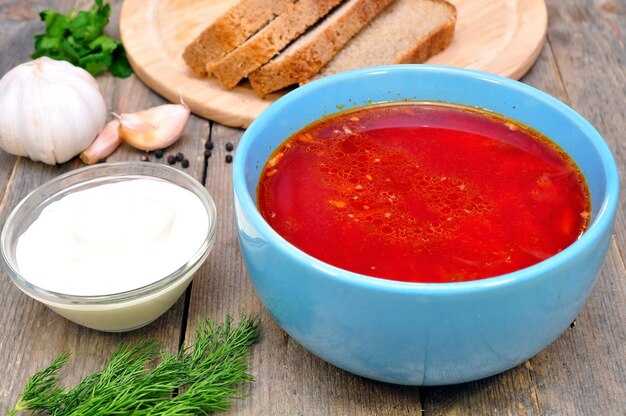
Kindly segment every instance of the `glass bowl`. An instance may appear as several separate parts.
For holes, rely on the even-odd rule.
[[[62,316],[81,325],[98,330],[112,332],[129,331],[146,325],[159,317],[172,306],[186,289],[198,269],[206,259],[215,241],[217,213],[213,199],[204,187],[192,177],[169,166],[143,162],[122,162],[95,165],[75,170],[55,178],[37,188],[24,198],[11,212],[4,225],[0,238],[1,254],[5,269],[13,282],[20,290],[32,298],[44,304]],[[38,217],[44,209],[52,203],[70,194],[102,185],[136,179],[149,179],[165,181],[188,190],[198,197],[205,209],[208,220],[208,227],[202,243],[188,260],[175,271],[147,285],[123,292],[92,296],[74,295],[50,291],[31,283],[21,275],[16,256],[16,247],[19,238]]]

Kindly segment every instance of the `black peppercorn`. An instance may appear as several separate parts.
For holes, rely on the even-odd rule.
[[[212,150],[214,147],[214,145],[212,141],[209,141],[205,142],[205,149],[210,150]]]
[[[183,153],[182,152],[178,152],[175,157],[177,161],[182,161],[185,157]]]
[[[225,162],[227,163],[231,163],[233,159],[232,155],[229,154],[225,156]]]
[[[159,149],[154,152],[155,157],[159,159],[163,157],[164,153],[165,152],[161,149]]]
[[[234,149],[234,145],[232,143],[228,142],[229,143],[226,143],[225,147],[226,151],[230,152],[231,151]]]
[[[212,153],[211,150],[205,150],[204,155],[207,158],[211,157]]]
[[[173,155],[168,155],[167,159],[167,163],[170,165],[174,165],[176,162],[176,157]]]
[[[181,162],[182,167],[185,168],[189,167],[189,163],[190,164],[188,159],[183,159]]]

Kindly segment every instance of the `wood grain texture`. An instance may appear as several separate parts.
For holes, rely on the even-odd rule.
[[[515,79],[521,78],[532,66],[541,52],[547,26],[547,12],[544,0],[517,1],[513,0],[495,1],[447,0],[457,8],[457,23],[453,40],[447,49],[430,59],[427,63],[454,66],[481,70],[506,76]]]
[[[624,367],[626,363],[626,330],[623,307],[626,296],[626,275],[623,262],[623,243],[616,241],[611,248],[600,278],[588,304],[581,313],[574,327],[565,332],[556,342],[523,365],[489,379],[463,385],[422,389],[425,410],[437,414],[454,415],[477,414],[512,415],[610,415],[625,414],[626,380]],[[617,61],[624,56],[624,45],[619,43],[619,38],[601,41],[613,45],[609,52],[592,46],[598,33],[591,27],[582,28],[573,21],[566,19],[561,21],[554,15],[566,13],[568,7],[594,14],[593,9],[601,13],[592,2],[579,1],[564,7],[562,2],[548,1],[550,21],[547,44],[537,63],[522,80],[571,105],[588,118],[602,132],[604,122],[624,125],[623,116],[616,119],[605,116],[607,106],[599,123],[584,113],[603,100],[624,99],[624,94],[607,94],[607,89],[617,91],[623,90],[623,84],[611,73],[606,79],[596,80],[604,65],[609,72],[624,72]],[[555,52],[564,48],[562,36],[552,36],[554,31],[577,37],[582,45],[568,45],[568,59],[580,49],[588,49],[576,61],[568,63]],[[572,100],[583,88],[600,96],[592,98],[597,103]],[[622,140],[615,144],[605,135],[623,173],[624,159],[614,148],[624,144]],[[624,14],[623,2],[620,7],[613,3],[605,3],[599,6]],[[616,240],[623,238],[624,230],[618,221],[616,228]],[[623,112],[623,106],[615,105],[611,114]],[[594,24],[603,25],[603,19],[597,16]],[[599,82],[604,86],[593,88],[588,86]],[[576,76],[568,73],[573,69],[579,72]],[[601,30],[607,36],[611,33]]]
[[[625,203],[619,203],[614,239],[598,282],[588,303],[577,319],[575,325],[546,350],[532,360],[532,376],[538,391],[538,398],[543,415],[577,414],[619,415],[626,414],[626,323],[625,309],[626,299],[626,270],[624,266],[626,219]],[[626,97],[625,68],[626,48],[624,44],[626,29],[626,2],[622,1],[591,1],[548,2],[550,21],[548,41],[558,66],[558,75],[566,93],[565,101],[590,121],[603,136],[611,149],[619,167],[622,186],[626,164],[626,147],[624,139],[626,112],[623,104]]]
[[[309,353],[296,343],[276,324],[258,299],[245,271],[235,233],[231,171],[232,165],[225,163],[225,144],[230,142],[236,146],[243,131],[215,124],[210,134],[215,147],[208,163],[206,187],[215,200],[220,215],[215,246],[207,262],[193,281],[186,344],[193,343],[192,325],[198,314],[212,316],[222,320],[227,314],[260,316],[261,340],[253,349],[251,372],[258,378],[248,389],[250,396],[235,405],[231,413],[239,415],[276,415],[281,414],[300,415],[330,414],[335,415],[368,414],[373,415],[398,415],[419,412],[421,408],[418,388],[393,386],[364,379],[335,368]]]
[[[102,367],[117,343],[144,337],[157,338],[170,352],[178,349],[182,341],[191,345],[195,320],[202,314],[221,321],[227,314],[260,316],[261,339],[252,351],[252,372],[257,379],[248,389],[249,396],[235,404],[229,415],[436,415],[456,416],[475,415],[626,415],[626,242],[625,205],[620,203],[614,239],[594,292],[573,326],[541,353],[514,369],[480,381],[451,386],[421,388],[405,387],[370,381],[335,368],[304,350],[279,328],[258,299],[245,271],[233,226],[231,165],[224,162],[226,142],[238,143],[243,132],[193,116],[180,141],[166,151],[166,155],[183,151],[192,165],[185,171],[203,182],[217,203],[219,219],[216,246],[190,286],[188,299],[181,298],[175,306],[155,322],[142,329],[124,334],[108,334],[86,329],[65,320],[16,290],[3,269],[0,273],[0,367],[4,376],[0,382],[0,414],[15,403],[27,378],[63,351],[73,354],[63,379],[68,385]],[[625,114],[626,82],[625,66],[626,0],[547,0],[549,21],[547,41],[536,63],[522,81],[543,90],[571,105],[602,133],[616,157],[623,182],[626,168]],[[44,29],[36,13],[47,8],[66,10],[73,6],[89,7],[92,0],[40,0],[34,1],[0,0],[0,76],[30,57],[33,35]],[[61,166],[47,166],[0,152],[0,224],[11,210],[32,188],[64,172],[83,166],[77,158]],[[129,112],[165,102],[135,76],[123,81],[106,75],[97,77],[109,110]],[[109,160],[138,160],[143,153],[124,145]],[[116,37],[122,0],[113,1],[113,15],[108,31]],[[210,159],[204,157],[204,142],[210,136],[215,146]],[[168,13],[175,26],[176,9]],[[150,154],[153,163],[166,163],[164,158],[159,160]],[[177,0],[181,5],[197,0]]]
[[[119,334],[104,333],[84,328],[63,318],[21,292],[12,283],[3,268],[0,272],[0,330],[0,368],[4,376],[0,382],[0,415],[16,402],[28,377],[48,365],[50,361],[62,353],[69,352],[71,356],[67,369],[62,373],[64,383],[70,387],[87,375],[101,369],[112,352],[120,343],[148,337],[158,340],[165,350],[175,352],[180,346],[185,308],[184,296],[160,318],[148,326],[129,333]],[[39,11],[51,8],[66,12],[73,6],[90,7],[93,2],[57,1],[41,1],[26,4],[20,1],[0,1],[0,49],[2,56],[0,63],[0,77],[15,65],[30,60],[34,33],[42,33],[43,27],[38,16]],[[4,224],[6,217],[22,198],[36,187],[61,174],[82,166],[82,162],[76,158],[62,165],[50,166],[0,152],[0,182],[2,198],[0,205],[0,223]],[[138,78],[117,79],[105,74],[96,78],[110,111],[130,112],[165,103],[163,99],[148,90]],[[202,155],[202,143],[209,131],[209,123],[205,120],[193,117],[181,138],[166,153],[182,152],[190,156],[190,167],[185,171],[200,180],[204,169],[204,160],[196,160],[196,155]],[[139,160],[143,153],[124,144],[108,161]],[[110,1],[113,7],[112,24],[108,30],[117,26],[121,1]],[[25,20],[7,20],[7,14],[13,17],[15,13],[32,17]]]
[[[484,414],[509,415],[542,415],[537,398],[537,388],[532,378],[531,368],[531,361],[527,362],[507,372],[491,377],[487,379],[461,385],[426,388],[422,389],[422,395],[424,399],[424,408],[434,414],[441,414],[459,416],[467,414],[480,414],[489,410]],[[566,101],[567,95],[560,79],[556,62],[548,43],[543,49],[539,59],[526,75],[523,81],[550,94],[559,99]]]
[[[231,90],[224,90],[215,79],[200,79],[195,77],[186,66],[181,56],[183,50],[207,25],[234,4],[235,0],[168,0],[159,2],[146,0],[126,0],[121,15],[121,35],[136,73],[147,85],[169,100],[176,101],[181,92],[194,113],[230,126],[247,127],[267,106],[280,97],[281,93],[270,94],[264,100],[255,95],[249,85],[245,82]],[[547,24],[545,0],[449,0],[457,7],[458,15],[457,27],[453,40],[448,48],[439,55],[432,58],[427,63],[465,67],[487,71],[518,79],[526,73],[541,51]]]
[[[626,179],[626,141],[623,134],[626,129],[626,108],[624,104],[626,97],[626,3],[622,0],[618,1],[614,0],[599,1],[588,0],[571,2],[551,2],[549,9],[551,23],[549,31],[549,40],[559,66],[559,73],[568,95],[569,104],[591,122],[606,140],[618,164],[622,189]],[[616,236],[623,256],[626,245],[626,204],[619,204],[616,222]]]
[[[531,376],[537,390],[537,395],[542,415],[626,415],[626,324],[626,311],[623,306],[626,299],[626,271],[617,249],[617,244],[613,241],[605,264],[589,302],[577,318],[574,325],[545,350],[531,360]]]

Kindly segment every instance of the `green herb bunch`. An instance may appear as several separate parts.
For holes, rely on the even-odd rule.
[[[63,355],[54,360],[48,367],[30,378],[18,403],[8,415],[16,415],[26,410],[36,415],[91,415],[201,415],[230,409],[230,399],[241,398],[242,389],[254,379],[248,372],[248,360],[250,348],[258,339],[258,319],[243,317],[235,327],[229,316],[222,325],[205,318],[201,319],[196,327],[195,342],[194,346],[173,355],[162,354],[154,341],[145,341],[134,344],[125,345],[116,350],[104,370],[88,376],[70,390],[65,390],[61,387],[58,372],[68,361],[68,355]]]
[[[96,0],[90,11],[77,11],[73,9],[66,15],[53,10],[46,10],[40,13],[41,20],[45,21],[46,29],[44,34],[35,35],[35,53],[30,57],[35,58],[45,56],[58,60],[64,60],[83,68],[94,76],[96,76],[108,67],[112,75],[123,78],[130,76],[132,72],[122,43],[109,37],[104,34],[104,29],[108,23],[111,9],[109,4],[103,4],[103,0]]]

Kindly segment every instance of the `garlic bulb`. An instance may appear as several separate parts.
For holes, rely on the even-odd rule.
[[[88,72],[65,61],[56,61],[44,56],[35,60],[19,65],[8,72],[0,81],[0,147],[6,152],[51,164],[66,162],[87,148],[104,126],[107,116],[106,105],[95,80]]]

